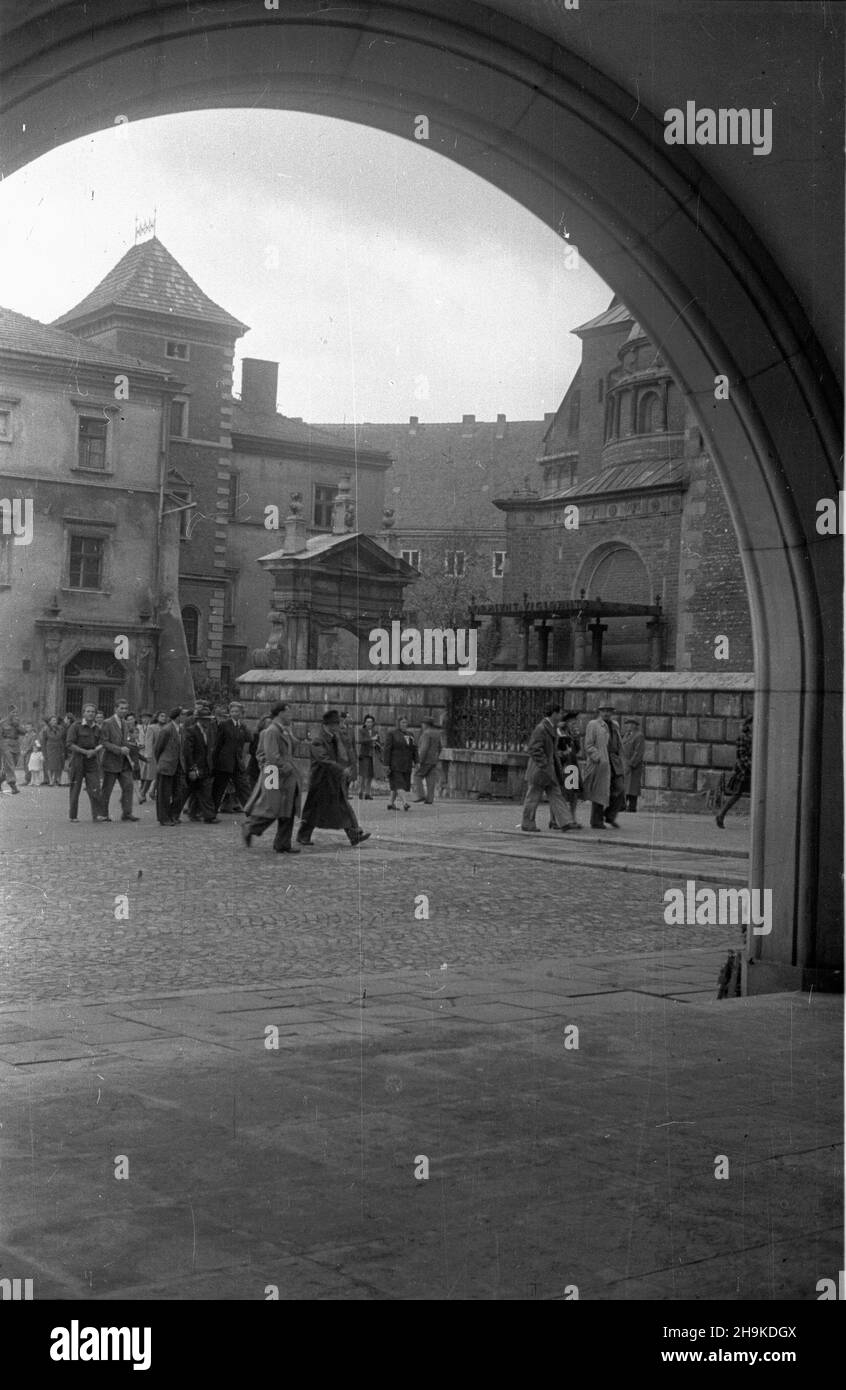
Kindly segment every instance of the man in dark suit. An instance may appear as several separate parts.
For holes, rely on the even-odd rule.
[[[110,821],[109,802],[115,782],[119,782],[121,793],[121,821],[136,821],[140,819],[132,814],[134,787],[133,771],[129,746],[126,718],[129,709],[127,700],[122,698],[117,703],[114,715],[104,721],[100,733],[104,751],[102,767],[103,777],[101,799],[103,818]]]
[[[528,787],[522,809],[521,830],[530,833],[539,833],[534,817],[545,791],[550,807],[550,829],[559,830],[569,829],[571,818],[562,793],[563,771],[557,751],[558,727],[562,713],[560,705],[552,705],[545,710],[543,718],[533,731],[528,744],[529,760],[526,773]]]
[[[202,820],[209,825],[218,823],[213,798],[213,760],[216,737],[216,728],[208,702],[201,700],[196,703],[193,720],[183,730],[183,754],[189,797],[193,799],[193,810],[189,805],[189,819],[196,821]]]
[[[223,705],[215,707],[216,738],[213,755],[213,779],[212,796],[216,815],[219,811],[228,786],[231,780],[242,809],[246,805],[252,791],[252,785],[243,764],[244,758],[244,745],[249,745],[251,736],[245,724],[235,716],[242,708],[236,703],[227,707]]]
[[[83,706],[82,719],[71,723],[67,732],[66,746],[69,754],[69,819],[75,823],[78,818],[78,805],[81,788],[84,781],[91,807],[92,821],[106,819],[101,813],[100,802],[101,791],[100,772],[97,755],[101,742],[100,732],[95,725],[95,707],[91,704]]]
[[[156,788],[156,805],[158,824],[167,827],[172,827],[180,824],[182,786],[184,785],[184,769],[180,723],[181,708],[177,707],[170,712],[167,722],[161,726],[154,739],[153,752],[157,767]]]

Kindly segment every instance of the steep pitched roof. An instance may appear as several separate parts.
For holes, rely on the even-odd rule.
[[[93,290],[73,308],[53,321],[57,325],[74,322],[111,307],[138,309],[226,326],[236,330],[239,337],[248,327],[211,300],[200,288],[157,238],[153,237],[132,247]]]
[[[545,426],[544,420],[508,421],[501,425],[496,422],[421,422],[415,427],[405,423],[363,423],[359,425],[321,425],[338,434],[343,442],[361,449],[386,451],[395,461],[385,476],[385,505],[395,510],[397,533],[432,530],[483,528],[500,531],[504,521],[491,500],[505,492],[513,492],[535,468]]]
[[[178,374],[165,369],[159,364],[152,364],[133,356],[120,355],[61,329],[45,324],[12,310],[0,306],[0,351],[31,355],[56,359],[69,363],[107,368],[112,371],[123,366],[152,372],[162,379],[180,380]]]

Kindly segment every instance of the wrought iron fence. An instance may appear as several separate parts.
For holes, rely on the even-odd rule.
[[[552,690],[526,688],[510,689],[471,688],[453,688],[447,722],[447,741],[449,747],[506,752],[525,752],[533,729],[543,716],[544,708],[553,702],[555,695]]]

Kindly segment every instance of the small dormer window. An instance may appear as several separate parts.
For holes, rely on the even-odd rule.
[[[189,346],[187,342],[175,340],[167,340],[165,354],[167,358],[185,361],[189,360]]]

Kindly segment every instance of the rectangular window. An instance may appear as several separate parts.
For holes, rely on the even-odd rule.
[[[175,398],[172,402],[170,416],[170,433],[172,437],[188,437],[188,401],[183,398]]]
[[[492,557],[492,577],[497,578],[503,577],[505,571],[506,555],[506,551],[494,551]]]
[[[12,438],[12,413],[10,409],[6,408],[0,408],[0,440],[9,442]]]
[[[166,349],[165,354],[167,358],[187,361],[189,358],[189,347],[187,342],[169,340],[166,344]]]
[[[459,578],[464,577],[466,556],[464,551],[456,551],[454,552],[447,552],[445,556],[445,573],[449,576]]]
[[[239,478],[237,473],[231,471],[229,479],[228,510],[229,517],[233,518],[237,515],[239,482]]]
[[[315,485],[314,494],[314,500],[313,523],[316,528],[330,530],[332,526],[332,514],[333,504],[338,490],[336,486]]]
[[[420,572],[421,568],[421,553],[419,549],[403,549],[400,553],[402,559],[413,568]]]
[[[79,468],[102,472],[106,470],[106,454],[109,423],[106,419],[82,416],[79,421]]]
[[[102,537],[79,535],[71,535],[70,543],[69,588],[94,590],[102,588],[102,578],[105,541]]]

